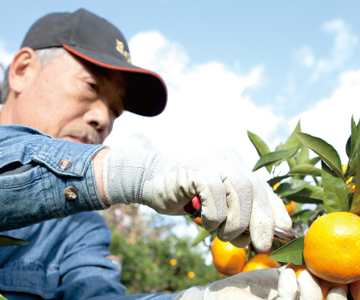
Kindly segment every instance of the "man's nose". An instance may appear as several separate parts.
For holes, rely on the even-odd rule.
[[[91,108],[85,113],[84,118],[85,122],[89,124],[95,128],[98,132],[107,131],[108,128],[109,130],[110,123],[110,119],[109,110],[107,106],[100,100],[99,100],[91,106]]]

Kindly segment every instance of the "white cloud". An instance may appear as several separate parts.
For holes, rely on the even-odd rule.
[[[350,58],[356,47],[358,43],[358,37],[352,33],[350,26],[346,24],[342,19],[338,19],[333,21],[327,22],[322,25],[322,30],[329,34],[334,35],[334,43],[329,55],[328,58],[323,58],[316,61],[314,67],[314,71],[311,78],[312,81],[316,81],[320,76],[340,67]]]
[[[290,120],[291,127],[294,127],[300,117],[303,132],[322,138],[334,147],[339,153],[343,164],[347,162],[347,157],[345,151],[345,146],[350,133],[351,116],[353,115],[356,123],[359,121],[360,85],[360,70],[345,71],[339,76],[338,85],[330,95],[330,96],[321,100],[308,110],[299,114],[299,115]]]
[[[297,56],[298,56],[301,62],[304,66],[309,68],[313,67],[315,61],[315,57],[313,53],[312,48],[308,46],[302,46],[297,52]]]
[[[169,97],[168,107],[160,116],[152,118],[141,117],[131,113],[126,113],[116,121],[113,132],[105,142],[112,147],[144,148],[160,150],[190,148],[214,143],[230,145],[236,149],[251,169],[259,157],[246,135],[246,129],[256,133],[273,149],[280,141],[279,129],[287,127],[287,131],[293,130],[300,118],[303,132],[322,138],[338,150],[344,164],[346,161],[345,144],[350,133],[350,119],[353,114],[357,122],[359,115],[356,111],[360,98],[360,70],[345,71],[338,77],[338,84],[333,91],[329,91],[329,96],[318,101],[309,109],[289,120],[275,115],[270,107],[256,107],[249,97],[244,96],[244,91],[261,84],[263,70],[261,66],[254,67],[248,74],[238,74],[219,62],[214,61],[203,64],[194,64],[180,45],[167,39],[158,32],[146,32],[134,36],[129,42],[134,64],[154,71],[160,74],[167,84]],[[286,94],[296,93],[296,83],[293,77],[288,77],[289,85]],[[306,50],[309,56],[307,63],[309,67],[318,65],[311,51]],[[262,169],[258,174],[268,179],[266,171]],[[341,34],[339,22],[336,41]],[[177,229],[183,230],[182,224]]]
[[[254,67],[248,74],[242,75],[228,69],[224,64],[214,61],[203,64],[195,64],[191,62],[184,49],[178,44],[167,39],[158,32],[146,32],[135,35],[130,41],[131,54],[134,64],[157,72],[164,78],[168,88],[168,106],[162,114],[154,118],[141,117],[130,113],[126,113],[116,121],[113,132],[105,142],[112,147],[142,147],[160,150],[189,148],[217,144],[233,146],[244,159],[249,167],[253,167],[258,158],[257,154],[247,136],[246,129],[259,134],[265,141],[276,130],[279,120],[272,112],[269,107],[256,107],[250,98],[244,96],[244,90],[260,85],[263,70],[261,66]]]
[[[10,52],[6,50],[6,43],[0,40],[0,61],[4,66],[8,66],[11,62],[14,55],[14,53],[10,53]]]

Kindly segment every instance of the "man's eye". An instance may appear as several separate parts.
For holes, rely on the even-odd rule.
[[[95,83],[87,82],[88,85],[92,90],[97,91],[98,89],[97,85]]]

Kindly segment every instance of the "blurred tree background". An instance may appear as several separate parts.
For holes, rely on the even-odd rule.
[[[120,257],[122,264],[121,282],[127,287],[127,294],[152,293],[158,292],[169,293],[177,292],[198,285],[202,286],[221,278],[214,266],[205,264],[205,258],[209,251],[203,251],[198,247],[191,247],[193,239],[184,234],[184,237],[179,237],[174,234],[171,229],[175,226],[175,217],[173,223],[169,223],[168,218],[155,213],[151,214],[142,212],[139,205],[116,205],[102,213],[112,233],[112,243],[109,249],[113,255]],[[194,228],[189,226],[187,230]]]

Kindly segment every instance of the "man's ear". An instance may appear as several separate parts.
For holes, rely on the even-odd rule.
[[[19,50],[14,57],[9,70],[9,84],[10,90],[17,94],[21,93],[26,86],[32,81],[34,75],[35,75],[41,66],[36,58],[36,54],[34,50],[28,47],[24,47]]]

